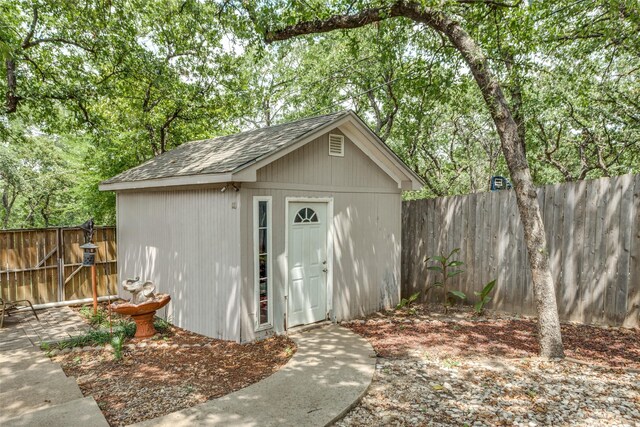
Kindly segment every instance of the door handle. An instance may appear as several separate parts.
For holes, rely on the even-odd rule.
[[[326,273],[327,271],[328,273],[328,269],[327,268],[323,268],[323,270],[322,271]]]

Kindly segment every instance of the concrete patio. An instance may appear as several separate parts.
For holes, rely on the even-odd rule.
[[[87,333],[90,328],[75,312],[68,307],[62,307],[43,310],[37,310],[39,321],[34,317],[32,311],[20,311],[4,318],[4,327],[0,329],[0,351],[32,348],[33,347],[39,348],[40,344],[44,342],[53,343],[69,339]]]
[[[74,378],[66,376],[60,366],[52,362],[38,347],[44,342],[57,342],[81,335],[88,331],[89,327],[74,311],[66,307],[38,311],[39,322],[30,312],[21,312],[5,318],[4,326],[0,331],[0,416],[0,423],[3,427],[12,426],[35,426],[46,425],[50,427],[83,426],[104,426],[108,425],[93,397],[84,397]]]

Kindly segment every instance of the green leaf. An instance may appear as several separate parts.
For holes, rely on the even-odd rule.
[[[438,271],[443,271],[441,267],[435,266],[430,266],[426,268],[429,270]]]
[[[474,309],[477,313],[481,313],[484,305],[483,301],[479,301],[474,305]]]
[[[494,287],[496,283],[496,281],[495,279],[485,285],[479,295],[480,296],[484,297],[490,293]]]
[[[464,262],[460,261],[453,261],[446,265],[452,267],[459,266],[464,264]]]
[[[467,298],[465,293],[461,292],[462,291],[452,290],[454,291],[449,291],[449,294],[453,295],[463,300],[464,300]]]
[[[456,248],[452,250],[447,257],[448,258],[449,258],[454,254],[459,252],[460,250],[460,248]]]
[[[432,259],[439,262],[444,263],[447,261],[447,258],[446,258],[442,256],[433,256]]]
[[[453,277],[464,272],[464,270],[452,270],[454,271],[448,272],[448,277]]]

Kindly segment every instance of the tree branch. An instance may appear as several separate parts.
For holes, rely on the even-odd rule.
[[[23,43],[22,48],[26,49],[45,43],[57,43],[71,45],[92,53],[94,52],[94,49],[83,45],[81,43],[71,40],[59,37],[49,37],[47,38],[43,38],[34,40],[27,43]]]
[[[28,48],[32,38],[34,34],[38,19],[38,11],[37,7],[34,7],[33,18],[28,32],[21,44],[21,47],[24,49]]]

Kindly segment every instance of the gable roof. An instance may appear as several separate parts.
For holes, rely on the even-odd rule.
[[[125,171],[101,183],[100,190],[118,190],[193,184],[201,184],[217,182],[228,182],[255,181],[255,174],[244,177],[234,175],[271,156],[312,137],[317,137],[320,133],[334,128],[347,121],[357,120],[393,158],[413,183],[412,188],[422,188],[423,181],[412,171],[350,110],[335,113],[312,117],[282,124],[215,138],[190,142],[157,156],[138,166]]]

